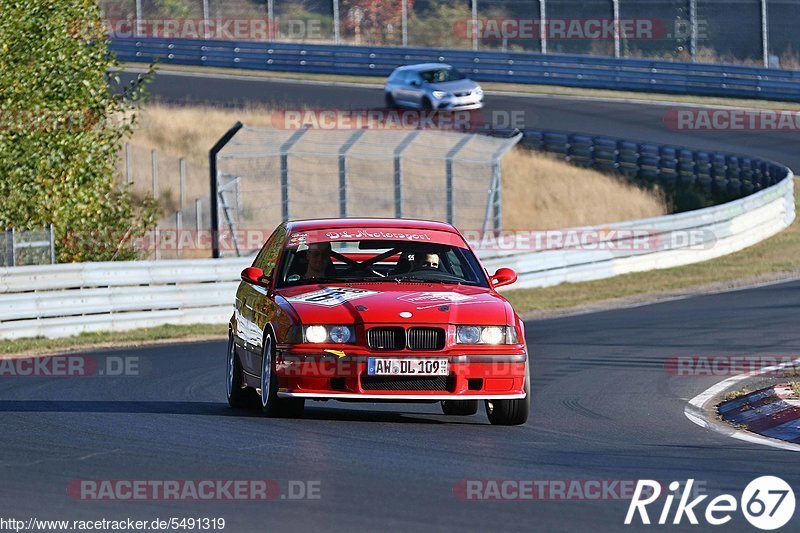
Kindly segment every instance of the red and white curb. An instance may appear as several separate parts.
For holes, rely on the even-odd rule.
[[[684,410],[685,416],[694,423],[704,428],[719,432],[733,438],[748,442],[791,451],[800,451],[800,439],[792,439],[796,442],[780,440],[762,433],[738,429],[711,416],[706,408],[708,403],[714,398],[745,380],[761,374],[772,373],[797,364],[800,359],[794,361],[762,369],[756,373],[749,372],[726,379],[718,383],[689,400]],[[768,422],[763,422],[763,428],[768,430],[787,425],[773,434],[788,431],[793,423],[797,429],[793,437],[800,437],[800,403],[793,400],[786,400],[776,396],[777,400],[769,403],[777,403],[775,407],[761,409],[764,420],[777,410],[786,411],[785,417],[797,416],[797,419],[784,419],[776,418],[777,423],[771,427]],[[777,388],[783,391],[786,387],[771,387],[731,401],[731,405],[738,400],[742,400],[742,405],[748,401],[744,398],[750,397],[750,401],[757,402],[773,395],[773,390]],[[787,404],[792,409],[780,409]],[[760,414],[754,413],[750,415],[758,418]],[[756,423],[754,427],[760,427]]]
[[[718,411],[724,421],[745,426],[749,431],[772,438],[794,443],[800,444],[800,401],[789,385],[780,385],[759,390],[720,404]]]

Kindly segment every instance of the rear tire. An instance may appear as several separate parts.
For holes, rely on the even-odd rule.
[[[243,376],[241,364],[235,350],[235,345],[233,341],[233,335],[229,333],[228,351],[226,368],[227,372],[227,397],[229,405],[234,408],[251,408],[258,405],[257,396],[254,390],[243,386]]]
[[[530,407],[530,394],[528,382],[529,378],[526,377],[524,389],[526,393],[526,397],[522,399],[490,400],[485,401],[488,419],[492,425],[520,425],[525,423],[529,417]]]
[[[467,416],[476,414],[478,410],[478,400],[444,400],[441,403],[442,412],[446,415]]]
[[[262,358],[261,379],[261,390],[260,401],[262,413],[268,417],[280,417],[297,418],[303,415],[305,399],[289,398],[279,398],[277,394],[278,390],[278,380],[274,373],[275,363],[275,344],[271,332],[264,335]]]

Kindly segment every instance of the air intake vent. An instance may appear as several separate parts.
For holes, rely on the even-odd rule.
[[[407,391],[448,391],[452,392],[455,388],[455,376],[373,376],[361,375],[361,385],[363,390]]]
[[[444,329],[438,328],[421,328],[410,328],[408,331],[408,348],[412,350],[439,350],[443,349],[445,345],[446,337]]]
[[[367,331],[368,346],[374,350],[402,350],[405,346],[405,333],[403,328],[398,327],[391,327],[387,328],[372,328]]]

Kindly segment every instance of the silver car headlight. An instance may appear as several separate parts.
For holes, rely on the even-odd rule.
[[[436,90],[431,92],[433,93],[432,94],[435,98],[440,99],[445,97],[448,96],[448,93],[444,91],[440,91]]]
[[[456,330],[456,342],[459,344],[482,344],[489,345],[512,344],[519,344],[516,328],[512,326],[458,326]]]
[[[327,342],[339,344],[351,343],[355,338],[355,333],[352,326],[340,325],[329,326],[317,325],[304,326],[304,341],[308,343],[323,343]]]

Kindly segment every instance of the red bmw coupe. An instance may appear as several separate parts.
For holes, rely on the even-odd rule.
[[[471,415],[477,413],[479,400],[484,400],[491,424],[513,425],[526,423],[530,407],[528,365],[523,323],[510,304],[494,289],[516,282],[515,272],[503,267],[490,277],[460,233],[448,223],[404,219],[329,219],[286,222],[276,229],[251,264],[242,273],[231,321],[227,362],[227,396],[231,407],[258,405],[267,416],[302,416],[305,400],[440,402],[445,415]]]

